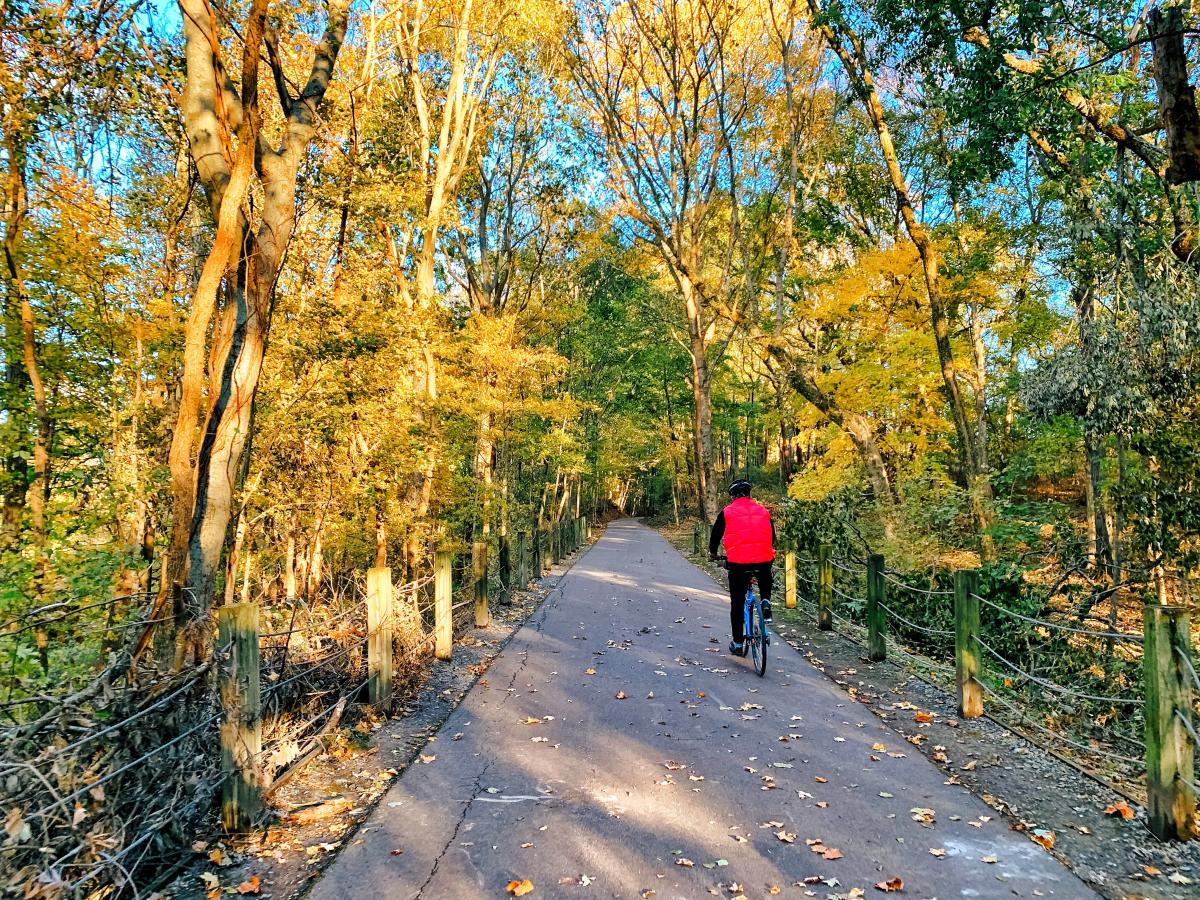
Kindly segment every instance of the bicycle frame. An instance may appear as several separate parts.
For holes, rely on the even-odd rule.
[[[751,632],[752,614],[753,605],[758,599],[758,588],[757,579],[752,576],[750,581],[750,585],[747,591],[744,603],[744,627],[743,634],[747,639]],[[764,622],[764,632],[765,630],[765,620]]]

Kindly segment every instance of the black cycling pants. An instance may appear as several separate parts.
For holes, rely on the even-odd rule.
[[[769,600],[772,592],[772,562],[747,564],[731,562],[727,564],[731,604],[730,618],[733,640],[740,644],[744,639],[744,617],[745,597],[749,587],[751,576],[756,576],[761,597],[765,600]]]

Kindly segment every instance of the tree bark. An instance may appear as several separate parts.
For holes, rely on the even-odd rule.
[[[1168,183],[1176,185],[1200,180],[1200,115],[1197,110],[1194,87],[1189,83],[1188,63],[1184,37],[1184,5],[1172,5],[1165,8],[1157,7],[1150,13],[1149,32],[1153,40],[1154,73],[1157,84],[1159,112],[1166,134],[1169,163],[1164,174]]]
[[[295,194],[298,169],[317,125],[317,112],[327,90],[346,29],[347,0],[331,0],[325,32],[314,53],[308,80],[299,97],[291,97],[277,55],[267,50],[285,116],[279,148],[270,147],[262,135],[257,73],[266,34],[267,0],[253,0],[243,35],[242,81],[240,93],[224,71],[215,15],[206,0],[180,0],[184,29],[187,72],[183,111],[192,154],[218,224],[216,238],[196,289],[187,330],[181,404],[171,448],[173,511],[170,581],[165,590],[177,590],[186,570],[187,595],[181,598],[189,628],[180,649],[200,655],[208,630],[207,619],[231,512],[236,483],[252,428],[252,411],[273,310],[275,282],[295,221]],[[222,284],[226,306],[212,336],[209,358],[209,404],[202,438],[193,468],[191,449],[204,378],[205,339]],[[252,178],[262,187],[256,228],[242,206]],[[186,564],[180,548],[186,545]]]

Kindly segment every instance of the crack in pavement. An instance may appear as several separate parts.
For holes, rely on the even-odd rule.
[[[480,772],[473,783],[471,797],[464,802],[462,810],[450,836],[445,844],[434,860],[428,876],[418,889],[413,900],[418,900],[437,874],[441,862],[457,838],[471,807],[478,795],[483,781],[495,762],[490,760]]]

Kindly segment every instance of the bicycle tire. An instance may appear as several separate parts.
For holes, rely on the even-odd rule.
[[[750,632],[747,636],[753,665],[758,676],[763,677],[766,671],[767,663],[767,643],[765,639],[765,622],[763,618],[761,604],[756,597],[749,610],[750,626]]]

